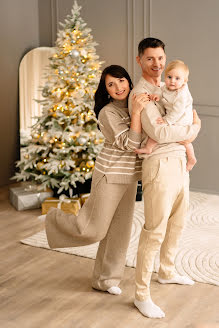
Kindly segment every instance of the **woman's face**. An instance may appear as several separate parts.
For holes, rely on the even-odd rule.
[[[105,80],[106,89],[111,97],[112,98],[116,100],[123,100],[127,98],[129,94],[130,90],[129,83],[127,79],[123,77],[124,78],[117,78],[107,74]]]

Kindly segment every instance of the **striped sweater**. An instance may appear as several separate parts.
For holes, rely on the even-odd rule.
[[[112,183],[131,183],[135,181],[141,180],[141,164],[142,160],[137,157],[133,150],[140,147],[141,139],[141,135],[130,129],[131,120],[129,115],[126,101],[113,101],[101,109],[99,116],[99,126],[105,138],[104,146],[96,159],[95,166],[95,170],[96,170],[106,176],[107,182]]]

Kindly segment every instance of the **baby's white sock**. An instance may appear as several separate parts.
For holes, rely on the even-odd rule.
[[[143,301],[139,301],[135,299],[134,302],[135,305],[142,314],[147,317],[152,318],[161,318],[165,317],[165,313],[155,304],[153,302],[150,297]]]
[[[119,295],[123,292],[122,291],[119,287],[115,286],[110,287],[108,290],[107,288],[107,292],[113,295]]]
[[[162,284],[176,284],[189,285],[193,285],[194,283],[194,281],[188,277],[186,276],[181,276],[177,274],[175,276],[170,279],[166,280],[168,279],[163,279],[159,277],[158,278],[158,282]]]
[[[43,222],[44,222],[46,218],[46,214],[38,216],[38,219]]]

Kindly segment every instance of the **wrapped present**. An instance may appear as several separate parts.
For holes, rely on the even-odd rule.
[[[84,194],[80,194],[80,198],[81,206],[83,206],[83,205],[88,198],[89,198],[90,194],[91,193],[82,193]]]
[[[24,187],[18,187],[10,188],[10,191],[9,195],[11,204],[19,211],[30,209],[33,209],[40,208],[43,201],[47,198],[52,196],[53,195],[53,191],[49,189],[45,191],[39,191],[36,186],[28,185],[30,186]]]
[[[58,198],[55,198],[51,197],[47,198],[42,204],[42,214],[47,214],[49,208],[53,207],[58,208],[67,213],[71,213],[75,215],[77,215],[80,208],[81,208],[81,204],[79,198],[68,198],[64,195],[62,195]]]

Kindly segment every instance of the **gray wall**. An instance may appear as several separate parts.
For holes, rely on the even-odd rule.
[[[18,74],[19,64],[25,53],[36,47],[46,45],[52,45],[51,28],[51,6],[50,1],[26,0],[0,0],[0,38],[1,42],[0,63],[0,70],[1,74],[0,83],[0,100],[1,98],[0,109],[1,116],[0,123],[0,185],[4,185],[9,183],[9,178],[13,175],[14,169],[14,163],[19,157],[19,108],[18,85]],[[47,17],[42,15],[47,9]]]
[[[105,61],[103,67],[110,64],[119,64],[125,67],[131,75],[134,83],[139,79],[140,71],[135,60],[138,42],[144,37],[153,36],[162,39],[166,44],[168,61],[178,58],[184,60],[190,68],[189,86],[194,100],[194,106],[198,111],[202,120],[202,130],[194,144],[198,162],[191,175],[191,189],[215,193],[219,193],[219,172],[218,167],[219,153],[217,143],[219,139],[219,131],[217,127],[219,123],[219,107],[216,89],[219,66],[218,58],[219,48],[218,38],[219,24],[217,17],[219,10],[219,0],[202,1],[198,0],[109,0],[78,0],[78,4],[82,6],[81,15],[91,29],[95,40],[99,43],[97,50],[101,60]],[[3,168],[0,172],[0,185],[6,184],[11,175],[14,161],[18,156],[18,66],[23,54],[33,47],[44,46],[50,46],[55,40],[59,21],[63,21],[65,17],[70,11],[74,0],[11,0],[5,1],[1,0],[1,7],[0,16],[2,41],[9,47],[2,47],[1,55],[4,59],[0,61],[1,69],[5,78],[1,80],[2,103],[1,110],[2,116],[0,134],[2,164]]]

